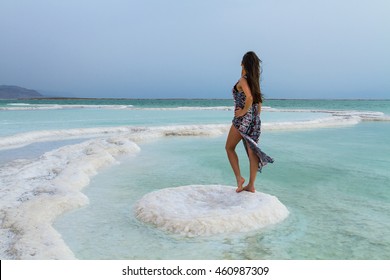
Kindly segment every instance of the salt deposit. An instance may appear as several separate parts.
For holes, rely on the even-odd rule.
[[[190,185],[180,187],[163,189],[149,193],[139,200],[136,204],[134,209],[136,216],[140,221],[151,224],[163,230],[173,233],[188,236],[206,236],[216,234],[234,232],[244,232],[263,228],[283,221],[289,214],[287,208],[274,196],[260,192],[252,193],[246,192],[236,193],[234,187],[219,185]]]

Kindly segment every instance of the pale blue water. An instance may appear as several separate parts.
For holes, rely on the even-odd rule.
[[[234,185],[234,178],[224,150],[226,134],[214,137],[199,136],[175,137],[165,137],[139,143],[141,152],[135,156],[121,159],[121,164],[102,169],[83,191],[90,199],[89,205],[69,212],[57,219],[54,225],[77,258],[84,259],[390,259],[390,148],[388,144],[390,137],[390,121],[365,121],[358,124],[339,127],[281,130],[277,131],[265,130],[261,137],[261,147],[275,159],[275,163],[264,168],[263,173],[258,175],[257,190],[277,196],[290,212],[290,216],[280,224],[254,232],[190,238],[173,235],[142,223],[135,219],[133,212],[134,203],[151,191],[163,188],[194,184],[217,184]],[[174,110],[168,111],[88,109],[64,109],[66,110],[0,111],[1,135],[7,136],[22,132],[41,130],[138,125],[149,126],[188,124],[230,124],[232,110]],[[337,110],[378,111],[390,115],[390,101],[270,100],[264,105],[276,108],[326,110]],[[91,101],[80,104],[93,104],[97,102],[104,104],[124,104],[144,108],[169,108],[181,106],[231,106],[231,100],[214,100],[209,104],[207,100],[161,101],[155,100],[119,101]],[[30,158],[37,157],[46,150],[84,140],[76,139],[63,142],[38,143],[22,148],[0,151],[0,157],[6,162],[24,155]],[[263,111],[262,116],[263,123],[317,119],[327,116],[323,113],[301,112],[271,112]],[[247,175],[248,163],[241,145],[238,151],[243,172]]]

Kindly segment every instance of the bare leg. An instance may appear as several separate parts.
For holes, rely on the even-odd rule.
[[[225,147],[229,161],[233,170],[237,183],[237,187],[236,192],[241,192],[243,189],[243,185],[245,181],[245,180],[241,175],[237,153],[236,154],[235,149],[237,145],[242,139],[242,137],[238,130],[232,125],[229,132],[226,143]]]
[[[255,153],[252,149],[248,147],[248,153],[250,164],[250,177],[248,185],[244,187],[244,190],[247,191],[255,193],[255,182],[258,170],[259,159]]]

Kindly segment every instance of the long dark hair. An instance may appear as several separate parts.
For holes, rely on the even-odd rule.
[[[247,75],[247,81],[250,88],[253,99],[253,103],[256,103],[263,102],[263,94],[261,93],[260,84],[260,75],[262,71],[260,65],[262,61],[258,58],[258,56],[252,51],[248,51],[243,57],[242,61],[242,65],[243,65]]]

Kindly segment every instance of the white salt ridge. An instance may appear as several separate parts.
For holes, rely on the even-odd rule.
[[[227,132],[230,128],[230,124],[209,124],[207,125],[177,125],[152,127],[130,126],[107,127],[87,128],[81,128],[61,130],[49,130],[26,132],[4,137],[0,137],[0,150],[11,149],[21,147],[37,142],[39,142],[97,137],[120,136],[136,140],[142,140],[168,136],[217,136]],[[377,121],[390,120],[388,116],[366,112],[344,113],[327,117],[310,120],[285,122],[271,122],[262,124],[263,130],[279,130],[302,129],[309,129],[355,125],[363,120],[368,121],[379,120]]]
[[[98,137],[108,137],[113,136],[136,141],[140,141],[167,136],[217,136],[225,133],[228,129],[228,125],[215,124],[217,125],[181,125],[167,126],[151,127],[131,126],[96,128],[86,128],[57,130],[47,130],[27,132],[4,137],[0,137],[0,150],[12,149],[25,146],[33,143],[40,142],[74,139]]]
[[[134,208],[135,215],[140,221],[151,224],[162,230],[173,233],[190,237],[199,236],[207,236],[224,233],[246,232],[261,229],[265,227],[279,223],[289,216],[289,210],[274,196],[260,192],[252,193],[246,192],[236,193],[234,187],[219,185],[190,185],[180,187],[163,189],[147,194],[137,202]]]
[[[121,155],[136,154],[140,149],[135,143],[124,139],[110,138],[90,140],[79,144],[66,146],[43,154],[39,159],[34,161],[22,160],[13,161],[3,166],[0,170],[0,177],[1,181],[0,188],[0,259],[75,259],[74,255],[61,238],[60,234],[53,229],[52,224],[55,218],[66,211],[88,204],[88,198],[80,192],[82,188],[89,184],[90,178],[96,174],[99,169],[117,163],[117,157]]]

